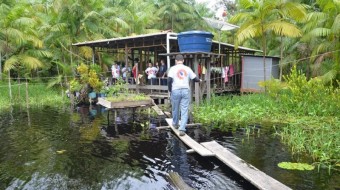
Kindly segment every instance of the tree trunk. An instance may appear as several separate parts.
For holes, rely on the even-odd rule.
[[[8,72],[8,81],[9,89],[10,103],[12,106],[12,96],[11,83],[10,70]]]
[[[20,90],[21,85],[19,84],[21,84],[20,81],[20,71],[18,71],[18,78],[17,76],[18,84],[18,96],[20,100],[21,95]]]
[[[283,73],[282,69],[283,65],[282,66],[283,54],[283,36],[281,36],[280,52],[280,60],[279,65],[280,69],[279,80],[282,81],[282,73]]]
[[[263,48],[262,46],[263,50],[263,64],[264,76],[264,80],[265,82],[267,78],[266,75],[266,37],[265,32],[262,26],[263,35],[262,36],[262,40]],[[265,93],[266,91],[266,84],[264,87]]]
[[[31,122],[29,108],[29,102],[28,87],[28,82],[26,78],[26,97],[27,111],[28,125],[31,126]]]
[[[0,81],[2,81],[2,55],[0,51]]]

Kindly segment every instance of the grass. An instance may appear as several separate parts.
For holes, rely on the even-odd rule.
[[[251,94],[240,96],[224,96],[214,97],[209,101],[204,102],[200,107],[195,107],[193,115],[196,121],[198,122],[215,126],[223,130],[226,127],[240,125],[258,124],[276,126],[280,124],[281,128],[277,128],[277,133],[283,142],[290,147],[292,154],[303,154],[307,153],[314,160],[314,164],[326,166],[330,169],[340,165],[340,160],[340,127],[340,117],[335,113],[324,114],[315,109],[315,105],[306,105],[305,109],[310,111],[298,112],[293,106],[289,106],[283,102],[281,102],[267,94]],[[337,106],[340,109],[339,105],[334,105],[334,102],[328,102],[332,105],[332,109]],[[311,111],[313,113],[321,113],[318,115],[314,114],[310,115]],[[324,107],[320,109],[328,109]],[[329,110],[324,111],[329,113]]]
[[[55,89],[51,88],[47,88],[45,84],[41,84],[29,83],[28,87],[29,105],[30,107],[43,106],[57,106],[69,103],[69,101],[66,97],[66,94],[63,98],[60,90]],[[25,106],[25,108],[27,104],[26,99],[26,84],[24,83],[19,84],[12,81],[12,100],[10,99],[8,83],[0,82],[0,110],[8,109],[11,105]]]

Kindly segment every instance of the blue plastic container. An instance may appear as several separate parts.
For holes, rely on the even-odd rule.
[[[213,34],[209,32],[201,31],[189,31],[185,32],[182,32],[178,34],[178,43],[180,51],[181,52],[211,52],[211,48],[212,44]]]
[[[96,98],[97,96],[95,92],[92,92],[88,94],[88,97],[92,99]]]

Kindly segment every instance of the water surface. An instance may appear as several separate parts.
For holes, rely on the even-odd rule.
[[[147,115],[134,113],[130,110],[118,113],[117,127],[114,125],[113,116],[111,112],[109,123],[104,109],[83,107],[72,113],[69,108],[57,108],[46,107],[38,109],[31,108],[28,113],[26,109],[15,108],[11,111],[0,113],[0,189],[170,189],[175,189],[167,176],[170,171],[178,172],[185,182],[196,189],[254,189],[254,187],[215,158],[203,158],[195,154],[186,154],[187,147],[170,132],[165,130],[159,132],[153,127],[165,125],[164,120],[155,118],[149,119]],[[330,176],[324,171],[299,172],[283,170],[277,167],[277,163],[284,161],[291,161],[291,156],[284,146],[272,134],[271,130],[262,129],[260,135],[251,135],[248,139],[243,129],[234,132],[208,131],[199,128],[189,129],[188,134],[198,141],[216,140],[243,159],[285,184],[295,189],[334,189],[339,188],[339,173],[333,172]]]

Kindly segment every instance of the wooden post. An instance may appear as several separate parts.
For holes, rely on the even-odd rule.
[[[110,122],[109,121],[109,117],[110,109],[107,109],[107,113],[108,127],[109,127]]]
[[[125,44],[125,66],[127,69],[128,61],[128,47],[126,42]],[[125,81],[126,79],[126,83],[128,83],[128,77],[126,77]],[[125,76],[130,76],[128,74]],[[128,70],[127,72],[129,72]]]
[[[207,92],[207,99],[210,100],[211,96],[211,83],[210,79],[211,69],[210,70],[211,65],[210,63],[211,59],[208,59],[207,64],[206,78]]]
[[[118,134],[117,120],[116,122],[117,118],[117,111],[115,108],[114,113],[114,119],[115,131],[118,136],[119,132]]]
[[[92,47],[92,63],[94,66],[95,62],[95,47]]]
[[[9,89],[10,103],[12,106],[12,93],[11,84],[11,80],[10,69],[8,72],[8,81]]]
[[[27,111],[28,121],[28,125],[31,126],[30,114],[29,109],[29,100],[28,87],[28,83],[26,78],[26,97]]]
[[[199,103],[200,100],[199,99],[199,94],[200,90],[199,87],[200,87],[199,83],[195,83],[195,102],[198,107]],[[196,74],[198,75],[198,65],[197,54],[195,54],[194,57],[194,69]]]

